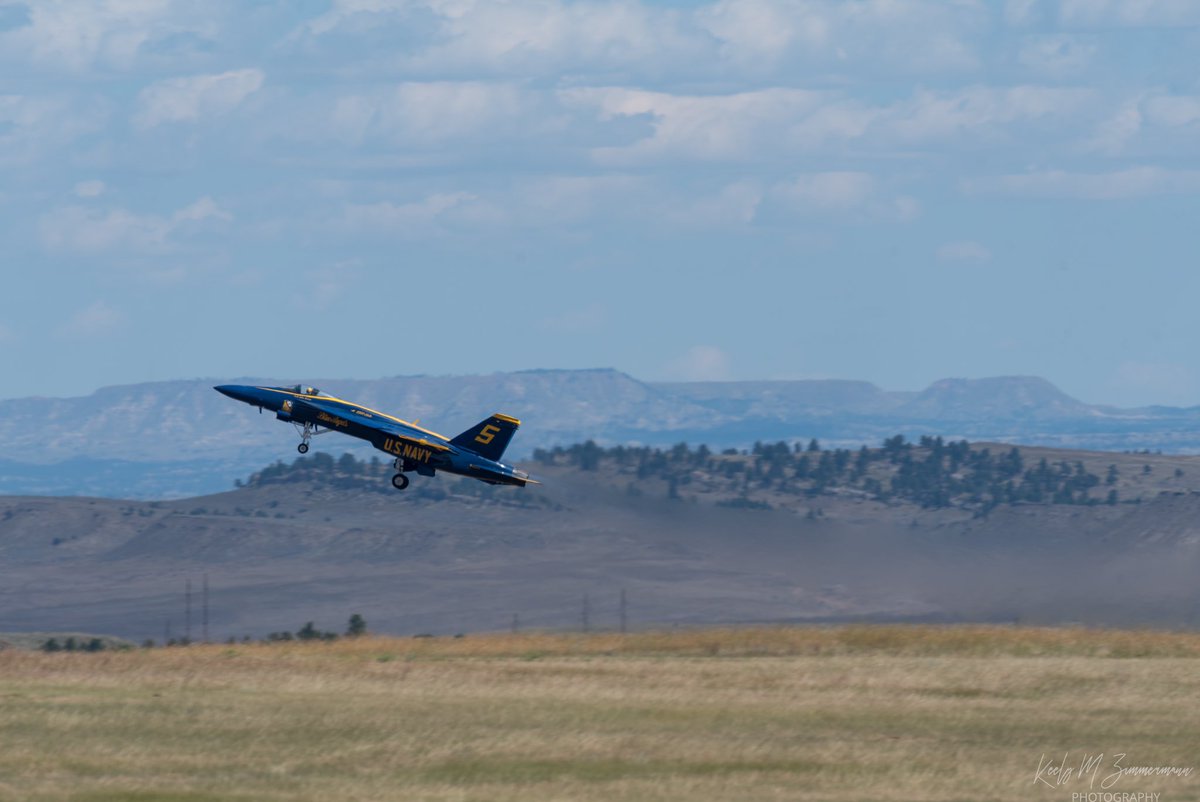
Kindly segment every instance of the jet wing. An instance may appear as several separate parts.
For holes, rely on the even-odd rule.
[[[378,448],[392,454],[408,457],[423,450],[427,452],[447,452],[453,450],[446,443],[416,428],[378,414],[345,407],[336,403],[323,400],[318,396],[304,399],[291,399],[289,413],[294,419],[351,435],[369,441]],[[428,462],[428,456],[421,461]]]

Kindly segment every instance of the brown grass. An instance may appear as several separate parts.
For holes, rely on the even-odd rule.
[[[92,654],[0,653],[0,800],[499,800],[1041,799],[1069,801],[1082,784],[1053,789],[1032,784],[1041,755],[1126,754],[1136,765],[1200,765],[1200,636],[1188,634],[986,627],[865,627],[711,630],[624,635],[497,635],[451,639],[366,639],[340,643],[219,646]],[[1122,779],[1116,791],[1163,793],[1162,800],[1200,799],[1200,778]]]

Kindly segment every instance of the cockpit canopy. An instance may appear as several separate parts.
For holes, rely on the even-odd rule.
[[[321,392],[317,388],[309,386],[300,385],[296,385],[291,388],[293,392],[303,395],[314,396],[319,396]]]

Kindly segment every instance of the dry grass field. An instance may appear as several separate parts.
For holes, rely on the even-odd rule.
[[[199,802],[203,800],[1061,800],[1099,787],[1116,765],[1200,767],[1200,636],[1190,634],[972,627],[856,627],[685,631],[628,635],[501,635],[446,639],[364,639],[326,644],[220,645],[91,654],[0,651],[0,800],[38,800]],[[1163,802],[1200,799],[1200,776],[1119,777],[1109,793],[1161,793]],[[1085,777],[1053,787],[1034,780],[1043,755],[1072,765],[1102,752],[1093,789]]]

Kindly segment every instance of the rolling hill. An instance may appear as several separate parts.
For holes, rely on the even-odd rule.
[[[829,481],[797,475],[803,457],[818,465],[817,452],[789,453],[781,475],[772,475],[772,452],[698,455],[636,450],[585,455],[583,447],[542,453],[528,467],[547,483],[519,491],[444,477],[418,480],[405,494],[389,489],[384,465],[320,455],[259,471],[234,491],[184,500],[145,502],[91,498],[0,497],[0,631],[83,630],[135,638],[181,636],[188,629],[184,584],[192,582],[191,637],[202,634],[200,586],[209,577],[211,636],[220,639],[297,628],[307,620],[336,630],[356,611],[377,631],[397,634],[466,632],[521,627],[581,628],[586,604],[590,628],[616,628],[620,591],[627,595],[629,621],[635,627],[758,622],[873,620],[998,621],[1195,625],[1200,605],[1195,579],[1200,551],[1200,458],[1023,448],[1014,486],[1040,482],[1042,461],[1057,484],[1036,503],[1020,493],[992,505],[974,481],[985,448],[999,466],[1008,446],[974,444],[954,472],[928,476],[954,492],[931,497],[897,479],[914,465],[928,464],[933,447],[912,446],[891,454],[878,449],[860,476],[852,463]],[[1059,491],[1086,476],[1098,477],[1099,485],[1065,496]],[[868,493],[873,481],[896,492]],[[1103,501],[1112,489],[1120,501]]]

